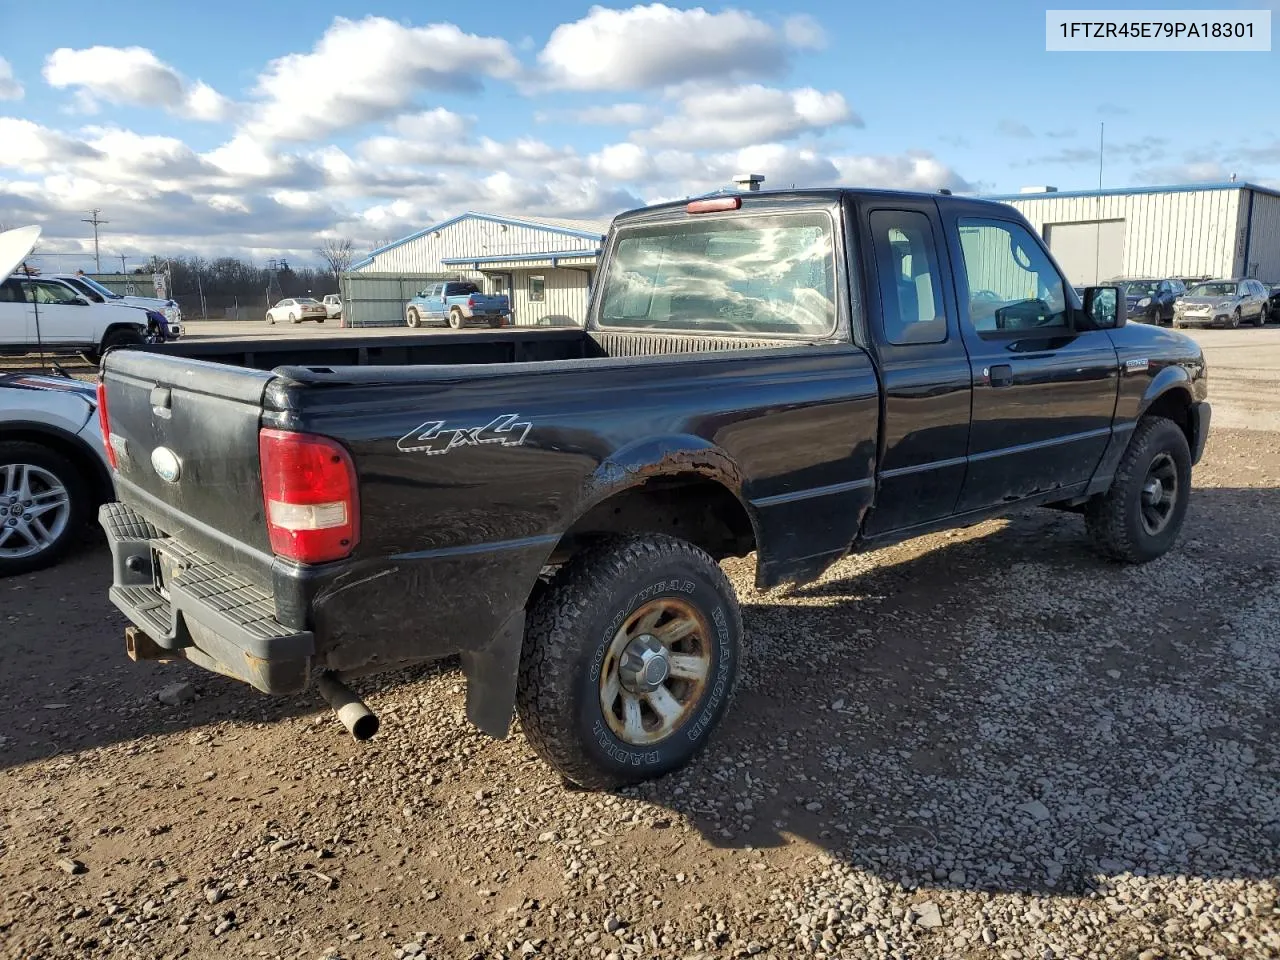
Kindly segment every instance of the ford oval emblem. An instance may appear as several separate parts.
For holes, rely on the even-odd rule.
[[[167,483],[176,483],[181,474],[181,461],[173,451],[166,447],[161,446],[154,449],[151,454],[151,463],[157,475]]]

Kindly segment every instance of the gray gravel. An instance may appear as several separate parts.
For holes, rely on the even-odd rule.
[[[521,736],[493,743],[465,723],[461,677],[449,668],[416,671],[366,688],[385,725],[374,742],[355,745],[313,701],[274,701],[182,666],[133,665],[123,657],[119,626],[99,596],[102,556],[0,586],[0,621],[14,685],[0,723],[0,955],[15,957],[518,958],[864,957],[1141,960],[1280,957],[1280,636],[1280,490],[1280,445],[1268,434],[1216,436],[1185,542],[1175,554],[1136,570],[1092,560],[1074,516],[1043,512],[847,559],[810,587],[756,594],[747,561],[725,565],[742,595],[750,651],[731,721],[692,768],[665,780],[609,796],[568,790],[529,752]],[[192,685],[174,706],[156,700],[163,687]]]

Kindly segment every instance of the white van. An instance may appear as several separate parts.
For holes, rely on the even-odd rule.
[[[109,347],[146,343],[149,327],[159,330],[166,323],[163,314],[153,310],[111,302],[95,303],[66,281],[36,276],[14,275],[39,238],[40,228],[32,226],[0,233],[0,351],[29,353],[41,346],[54,352],[82,352],[94,362]]]

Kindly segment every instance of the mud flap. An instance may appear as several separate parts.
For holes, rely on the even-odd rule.
[[[520,658],[525,628],[525,610],[520,609],[504,622],[484,649],[461,653],[461,664],[467,680],[466,708],[468,719],[481,731],[497,739],[506,739],[513,713]]]

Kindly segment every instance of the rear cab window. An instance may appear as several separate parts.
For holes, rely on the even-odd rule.
[[[703,217],[626,227],[619,232],[600,291],[597,322],[601,328],[683,331],[697,333],[826,337],[835,331],[837,315],[834,227],[831,216],[822,210],[790,213]]]
[[[445,291],[445,296],[451,297],[456,296],[467,296],[480,293],[479,289],[476,284],[468,282],[447,283]]]

